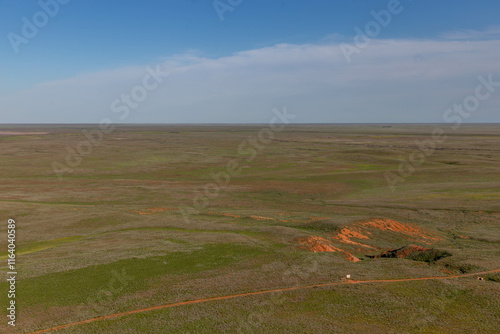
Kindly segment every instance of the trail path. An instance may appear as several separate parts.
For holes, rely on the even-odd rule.
[[[103,316],[58,326],[51,328],[37,331],[29,334],[41,334],[68,328],[89,323],[116,318],[128,315],[152,311],[167,308],[178,306],[194,304],[219,300],[223,300],[268,293],[288,291],[303,289],[350,284],[381,283],[403,282],[410,281],[433,280],[439,280],[474,276],[500,272],[500,268],[494,270],[458,275],[443,276],[399,279],[373,280],[353,280],[338,282],[327,283],[293,287],[244,293],[232,295],[208,298],[168,304],[130,311]]]

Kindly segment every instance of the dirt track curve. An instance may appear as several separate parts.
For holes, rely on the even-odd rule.
[[[232,295],[193,300],[162,305],[119,313],[98,317],[76,322],[58,326],[48,329],[40,330],[28,334],[38,334],[45,333],[94,322],[98,321],[111,319],[133,314],[140,313],[178,306],[221,300],[257,295],[275,292],[279,292],[311,288],[350,284],[379,283],[404,282],[409,281],[432,280],[459,278],[500,272],[500,269],[487,271],[467,274],[436,277],[410,278],[402,279],[380,280],[365,280],[363,281],[353,280],[338,282],[293,287],[278,289],[257,291]]]

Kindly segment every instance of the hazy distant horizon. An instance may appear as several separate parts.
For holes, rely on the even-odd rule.
[[[111,123],[115,126],[172,126],[209,126],[213,125],[228,126],[250,126],[267,125],[268,123],[261,123]],[[290,122],[289,126],[311,125],[315,126],[342,125],[371,125],[375,126],[380,125],[421,125],[425,126],[432,125],[438,125],[453,126],[453,124],[442,122],[420,123],[416,122],[412,123],[342,123],[298,123]],[[40,126],[38,125],[47,126],[99,126],[99,123],[0,123],[0,127],[7,126]],[[478,122],[474,123],[462,123],[461,126],[476,125],[500,125],[500,122]]]
[[[98,123],[106,117],[114,123],[188,124],[197,123],[267,123],[272,117],[272,109],[285,107],[296,116],[295,123],[439,123],[459,116],[462,122],[483,123],[500,122],[500,26],[498,22],[500,3],[489,0],[480,3],[448,1],[392,1],[376,2],[365,0],[341,3],[322,0],[312,3],[296,0],[277,2],[253,1],[233,2],[233,7],[222,12],[216,9],[211,2],[201,3],[186,1],[174,4],[155,1],[145,5],[130,1],[120,1],[120,6],[91,0],[83,2],[72,1],[59,6],[56,13],[46,14],[37,2],[1,2],[0,11],[4,16],[0,28],[4,35],[0,56],[4,61],[0,66],[0,123]],[[477,86],[491,80],[493,85],[479,91],[484,99],[467,101],[480,104],[471,113],[456,111],[447,117],[445,113],[475,94]],[[50,16],[45,23],[34,27],[33,18]]]

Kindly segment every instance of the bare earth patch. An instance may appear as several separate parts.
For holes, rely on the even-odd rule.
[[[441,239],[429,231],[427,231],[415,225],[407,223],[402,223],[389,219],[375,219],[367,221],[352,224],[347,227],[345,227],[336,235],[333,238],[343,243],[361,246],[365,248],[378,249],[378,248],[368,244],[351,240],[356,239],[370,240],[370,236],[375,230],[391,232],[403,235],[411,238],[411,240],[429,244],[439,241]]]
[[[391,231],[404,234],[416,238],[421,239],[420,241],[427,243],[432,243],[441,240],[430,232],[426,231],[420,227],[410,224],[401,223],[390,219],[376,219],[361,224],[364,226],[371,227],[385,231]]]
[[[352,262],[357,262],[361,260],[347,251],[337,246],[344,243],[347,246],[356,246],[359,253],[367,253],[374,250],[381,250],[381,248],[375,246],[367,243],[371,240],[377,242],[375,231],[382,231],[400,235],[422,243],[429,244],[442,240],[429,231],[412,224],[399,222],[389,219],[372,219],[367,221],[356,222],[345,227],[332,237],[332,242],[326,239],[318,236],[313,236],[306,238],[299,238],[298,242],[306,247],[302,247],[313,252],[340,252],[344,253],[347,259]],[[411,244],[404,247],[385,251],[381,254],[368,257],[375,258],[381,257],[404,258],[414,253],[421,253],[430,249]],[[380,239],[380,234],[376,234]],[[363,243],[358,241],[363,240]]]
[[[342,252],[350,262],[358,262],[361,260],[350,253],[342,249],[333,246],[330,241],[318,236],[312,236],[308,238],[299,238],[298,241],[301,244],[305,246],[305,248],[313,252]]]

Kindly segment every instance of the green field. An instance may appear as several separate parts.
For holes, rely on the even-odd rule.
[[[500,125],[464,125],[457,130],[441,125],[375,125],[290,125],[252,153],[247,141],[267,125],[160,126],[121,126],[104,136],[101,143],[58,178],[52,167],[54,162],[66,164],[67,147],[75,149],[86,139],[81,130],[95,129],[91,126],[3,126],[0,131],[44,132],[48,134],[0,135],[1,182],[0,211],[4,224],[12,217],[17,224],[17,332],[25,333],[97,317],[178,302],[251,292],[341,281],[349,273],[354,281],[446,276],[500,269]],[[463,333],[495,333],[500,326],[500,273],[477,277],[332,286],[264,294],[161,309],[70,327],[56,333]],[[434,128],[443,128],[447,136],[405,177],[397,168],[420,148],[418,144],[429,139]],[[452,254],[437,260],[427,256],[408,258],[371,258],[367,256],[412,244]],[[0,304],[7,308],[7,232],[0,239],[1,269]],[[242,168],[215,189],[213,175],[227,172],[232,161]],[[313,252],[312,240],[326,240],[317,247],[329,246],[341,250]],[[391,188],[385,177],[397,175],[399,181]],[[359,259],[358,263],[349,261],[346,253]],[[0,330],[7,328],[5,318]]]

